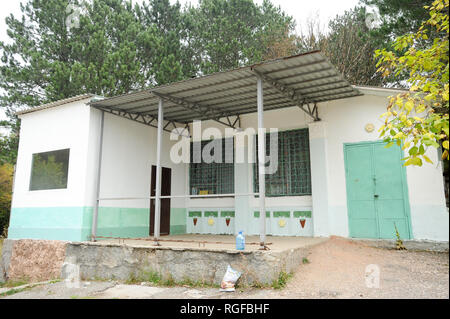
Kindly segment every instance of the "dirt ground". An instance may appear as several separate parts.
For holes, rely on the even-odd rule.
[[[286,288],[273,296],[283,298],[449,298],[449,257],[448,253],[405,251],[390,250],[371,247],[359,242],[333,237],[328,241],[314,247],[308,259],[310,263],[302,265],[288,283]],[[379,288],[375,287],[376,281],[372,279],[378,266],[379,272]],[[367,287],[367,282],[371,288]]]
[[[427,298],[449,298],[449,254],[445,253],[389,250],[385,249],[370,247],[363,243],[340,238],[333,238],[313,247],[307,261],[299,267],[284,289],[250,289],[238,290],[233,293],[221,293],[215,288],[165,287],[153,287],[145,285],[128,285],[112,282],[98,282],[82,283],[79,288],[69,288],[62,282],[44,285],[10,295],[3,298],[168,298],[271,298]]]

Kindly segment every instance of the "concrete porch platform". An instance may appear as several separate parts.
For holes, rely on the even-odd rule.
[[[59,278],[72,281],[83,280],[114,280],[134,282],[146,282],[157,276],[163,280],[169,280],[176,285],[191,282],[209,284],[220,284],[228,265],[243,273],[240,280],[242,285],[270,285],[279,278],[281,274],[294,272],[308,255],[312,247],[329,239],[327,238],[292,237],[279,237],[267,236],[270,250],[259,250],[259,236],[246,236],[246,243],[256,243],[256,245],[247,245],[244,251],[235,250],[235,237],[230,235],[191,235],[168,236],[163,238],[171,241],[162,241],[160,246],[154,246],[153,240],[137,240],[133,239],[117,240],[104,240],[96,242],[69,242],[65,241],[24,239],[18,240],[9,239],[5,240],[0,271],[8,279],[30,278],[41,281]]]
[[[160,246],[155,246],[153,240],[138,240],[128,239],[122,240],[112,239],[95,242],[72,242],[67,244],[65,260],[62,269],[62,279],[70,278],[72,269],[79,269],[80,278],[84,280],[100,279],[131,280],[138,282],[144,282],[156,274],[164,280],[170,279],[175,283],[182,283],[187,281],[208,284],[220,284],[228,265],[243,273],[240,282],[244,285],[270,285],[279,278],[281,273],[291,273],[298,267],[309,254],[310,248],[327,240],[327,238],[283,237],[267,236],[267,243],[271,243],[270,250],[259,250],[259,238],[259,236],[246,236],[246,243],[258,243],[257,245],[246,245],[246,250],[240,252],[234,248],[235,237],[230,235],[191,235],[166,236],[162,239],[174,240],[178,241],[162,241]]]
[[[186,234],[181,235],[172,235],[160,237],[160,246],[155,246],[154,241],[151,237],[140,239],[104,239],[97,242],[99,244],[123,244],[133,246],[141,246],[157,248],[178,248],[207,250],[230,251],[237,252],[235,248],[235,235],[224,235]],[[327,238],[313,237],[298,237],[276,236],[266,236],[266,243],[271,252],[280,252],[291,249],[305,248],[323,242]],[[245,236],[246,242],[245,251],[255,251],[259,250],[259,236]]]

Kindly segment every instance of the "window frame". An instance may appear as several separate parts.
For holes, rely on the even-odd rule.
[[[289,197],[310,196],[312,195],[311,168],[310,146],[309,139],[309,128],[296,128],[282,131],[278,131],[278,148],[279,152],[278,156],[279,164],[278,169],[280,169],[280,145],[283,143],[280,143],[280,135],[287,134],[292,132],[296,132],[303,131],[305,135],[305,138],[307,150],[307,161],[308,167],[306,168],[308,177],[307,181],[308,185],[297,185],[301,188],[306,187],[308,191],[304,192],[292,192],[293,184],[292,182],[294,175],[291,174],[292,170],[292,157],[294,156],[289,146],[286,147],[289,152],[287,155],[287,162],[289,162],[289,171],[290,175],[286,178],[286,174],[284,178],[284,183],[289,185],[289,191],[284,194],[269,194],[267,191],[269,189],[268,184],[268,179],[266,175],[266,197]],[[258,146],[257,135],[255,135],[254,148],[256,161],[253,165],[253,189],[255,193],[259,192],[258,162]],[[266,156],[268,149],[268,145],[270,138],[270,132],[265,133],[266,143]]]
[[[196,185],[192,185],[193,169],[192,165],[197,165],[201,164],[206,165],[213,165],[217,167],[214,168],[216,176],[217,191],[214,193],[210,193],[208,188],[208,195],[213,195],[234,194],[235,190],[234,176],[235,172],[234,168],[235,162],[234,154],[235,150],[234,151],[235,144],[234,137],[225,137],[219,140],[222,140],[222,163],[218,163],[214,162],[210,163],[204,163],[201,157],[202,163],[193,163],[193,143],[201,142],[201,152],[203,152],[203,146],[215,140],[213,139],[209,140],[195,141],[190,141],[190,160],[189,165],[188,178],[189,196],[199,195],[200,187]],[[232,163],[225,162],[226,143],[224,141],[228,139],[232,140],[233,159]],[[229,177],[227,182],[231,182],[230,192],[224,192],[223,189],[225,186],[223,180],[225,179],[225,175]],[[197,194],[193,194],[192,190],[194,186],[197,188],[198,192]],[[218,178],[220,181],[220,185],[217,181]],[[228,172],[229,169],[232,172]]]
[[[39,191],[43,191],[62,190],[66,190],[68,189],[69,179],[70,157],[70,148],[64,148],[60,149],[57,149],[49,151],[36,152],[31,154],[31,160],[30,175],[29,182],[28,191],[32,192]],[[65,173],[66,177],[65,187],[49,188],[42,188],[34,189],[32,188],[33,184],[33,170],[35,162],[35,157],[36,155],[49,153],[59,152],[60,151],[67,151],[67,168]]]

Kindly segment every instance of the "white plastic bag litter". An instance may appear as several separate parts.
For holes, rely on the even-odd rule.
[[[227,270],[225,274],[221,283],[221,286],[220,291],[229,292],[231,292],[235,291],[235,285],[237,281],[240,277],[241,273],[235,270],[229,265],[228,264]]]

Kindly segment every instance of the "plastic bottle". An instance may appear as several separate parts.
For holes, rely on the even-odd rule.
[[[243,235],[243,231],[239,231],[238,235],[236,237],[236,249],[239,250],[244,250],[245,248],[245,236]]]

